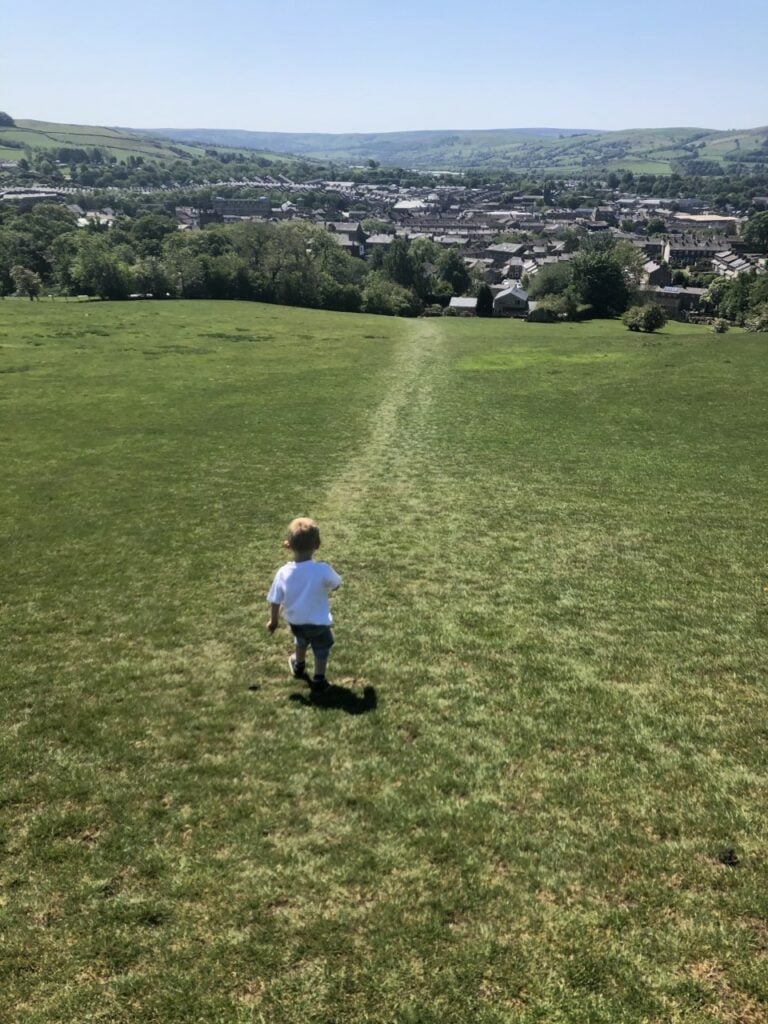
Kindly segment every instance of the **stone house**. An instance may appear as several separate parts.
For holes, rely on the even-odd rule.
[[[710,263],[719,251],[722,251],[722,240],[711,239],[703,241],[683,236],[680,240],[667,240],[664,246],[663,259],[670,267],[692,267],[697,265]]]
[[[667,286],[663,287],[647,287],[638,291],[639,298],[650,301],[660,306],[669,317],[685,319],[685,314],[697,311],[706,289]]]
[[[734,278],[740,274],[753,272],[758,273],[764,272],[764,268],[760,266],[757,260],[753,257],[731,251],[725,251],[716,254],[712,262],[712,268],[715,273],[726,278]]]
[[[339,244],[353,255],[361,258],[365,257],[366,249],[367,234],[359,221],[345,221],[341,222],[325,222],[325,229],[335,235]]]
[[[498,268],[494,267],[493,261],[489,259],[464,257],[464,262],[470,272],[474,272],[482,275],[486,283],[491,284],[498,282],[502,278],[502,273]]]
[[[671,272],[668,266],[658,264],[652,260],[647,260],[642,267],[643,278],[647,286],[665,286],[671,284]]]
[[[391,245],[395,236],[387,233],[378,233],[368,237],[365,243],[366,250],[366,254],[370,254],[375,251],[380,250],[386,251]]]
[[[455,247],[464,248],[468,245],[469,241],[468,237],[450,234],[448,235],[438,235],[433,238],[434,242],[439,245],[445,247]]]
[[[520,257],[527,250],[527,243],[499,243],[497,244],[488,246],[483,253],[484,257],[492,259],[495,265],[501,267],[513,257]]]
[[[502,268],[502,272],[504,277],[518,281],[522,278],[524,271],[524,261],[522,257],[516,256],[510,259]]]
[[[270,218],[272,214],[271,199],[265,195],[256,199],[250,199],[214,197],[209,208],[223,217],[235,217],[239,218],[250,217],[257,217]]]
[[[528,311],[528,293],[521,288],[513,287],[498,292],[494,297],[493,306],[494,316],[504,317],[525,316]]]

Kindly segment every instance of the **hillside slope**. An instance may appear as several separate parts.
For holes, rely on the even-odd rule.
[[[0,127],[0,160],[17,160],[25,151],[56,150],[65,147],[76,149],[88,149],[96,147],[122,162],[131,157],[160,162],[170,162],[204,157],[206,148],[213,144],[203,141],[185,141],[169,137],[159,138],[151,133],[120,128],[57,123],[36,120],[18,119],[13,127]],[[275,152],[262,151],[259,146],[229,146],[221,141],[216,147],[232,152],[283,160],[284,156]]]
[[[768,158],[768,127],[726,132],[690,127],[601,132],[561,129],[514,129],[353,134],[272,133],[210,129],[173,129],[154,132],[175,141],[262,149],[355,164],[375,160],[385,165],[426,169],[439,168],[463,170],[500,168],[561,174],[622,169],[643,173],[671,173],[680,161],[708,160],[724,167],[737,160],[752,163]]]
[[[722,131],[689,127],[645,129],[606,132],[546,128],[344,134],[259,132],[223,129],[127,129],[21,120],[13,127],[0,127],[0,160],[16,160],[26,150],[98,147],[123,162],[130,157],[167,162],[204,157],[206,147],[275,159],[297,158],[357,165],[375,161],[384,166],[432,170],[504,170],[560,176],[617,171],[664,174],[676,171],[710,174],[739,168],[764,168],[768,163],[768,126],[735,131]]]

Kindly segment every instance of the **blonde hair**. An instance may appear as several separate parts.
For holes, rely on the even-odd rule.
[[[310,554],[320,547],[320,532],[317,523],[309,517],[296,517],[289,524],[283,546],[290,549],[296,553],[304,555]]]

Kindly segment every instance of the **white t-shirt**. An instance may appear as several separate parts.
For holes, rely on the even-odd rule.
[[[268,602],[283,605],[283,614],[287,622],[296,625],[331,625],[332,619],[328,598],[328,594],[340,586],[343,579],[326,563],[309,559],[304,561],[291,561],[282,566],[276,574],[267,597]]]

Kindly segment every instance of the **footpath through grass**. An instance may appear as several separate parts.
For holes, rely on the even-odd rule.
[[[0,1019],[18,1022],[414,1022],[564,1022],[763,1022],[767,1014],[766,762],[768,633],[767,484],[768,373],[766,339],[671,326],[647,339],[609,323],[555,326],[471,321],[400,321],[231,303],[116,304],[0,303],[0,430],[3,579],[0,609]],[[266,635],[265,589],[282,556],[278,541],[289,518],[304,512],[320,519],[326,556],[346,578],[335,604],[334,700],[318,707],[286,676],[287,634]]]

